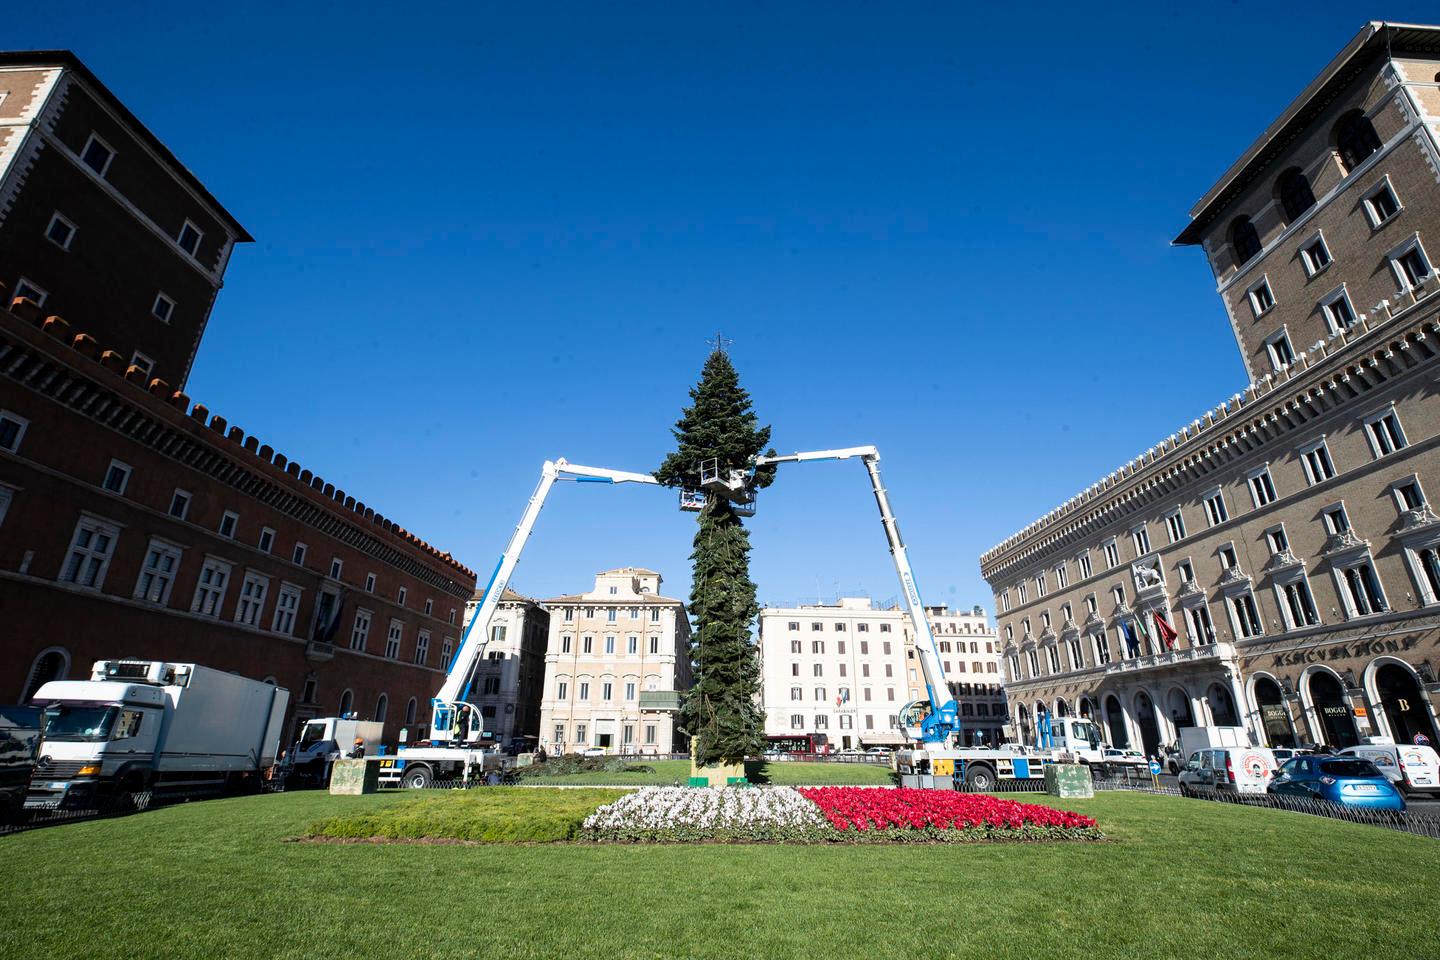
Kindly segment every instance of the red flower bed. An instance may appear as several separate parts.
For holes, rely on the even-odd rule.
[[[1023,838],[1095,838],[1100,836],[1095,819],[1077,813],[990,796],[931,789],[890,789],[839,787],[800,788],[798,792],[816,804],[833,827],[841,831],[922,831],[928,833],[957,830],[969,836],[1015,836]]]

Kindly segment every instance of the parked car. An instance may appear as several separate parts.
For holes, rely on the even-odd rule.
[[[1107,748],[1102,751],[1101,760],[1092,765],[1093,773],[1100,776],[1131,776],[1148,771],[1148,762],[1142,754],[1133,750],[1114,748]]]
[[[872,746],[864,751],[866,755],[877,756],[889,756],[892,752],[892,750],[888,748],[877,746]]]
[[[1400,792],[1376,765],[1358,757],[1342,755],[1295,757],[1283,766],[1268,787],[1268,794],[1323,800],[1358,808],[1404,811],[1407,805]]]
[[[579,754],[585,757],[596,757],[605,756],[607,753],[606,748],[595,746],[580,749]]]
[[[1440,795],[1440,757],[1434,749],[1428,746],[1388,743],[1370,743],[1343,749],[1339,754],[1358,757],[1374,764],[1405,797],[1417,792]]]
[[[1277,765],[1270,749],[1261,747],[1220,747],[1193,752],[1179,775],[1179,789],[1183,796],[1227,794],[1234,795],[1264,795]]]
[[[39,708],[24,706],[0,706],[0,823],[23,818],[24,801],[36,760],[40,734],[41,712]]]

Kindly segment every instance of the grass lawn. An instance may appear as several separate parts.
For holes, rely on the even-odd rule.
[[[890,767],[874,764],[827,762],[769,762],[751,761],[746,764],[747,777],[751,782],[781,785],[890,785],[892,781]],[[630,786],[686,784],[690,773],[689,760],[642,760],[635,763],[655,768],[653,773],[600,772],[547,776],[527,776],[523,782],[529,784]]]
[[[356,814],[342,813],[320,819],[307,830],[305,835],[332,838],[363,838],[382,837],[390,839],[444,838],[483,842],[551,842],[577,839],[582,821],[600,806],[626,795],[627,791],[614,789],[527,790],[519,788],[499,787],[482,789],[434,791],[411,795],[402,802],[384,805]]]
[[[911,846],[338,845],[284,842],[326,816],[407,802],[403,794],[343,798],[308,792],[197,803],[114,820],[69,825],[0,838],[5,881],[0,901],[0,956],[60,958],[216,957],[379,958],[495,956],[532,958],[723,957],[916,958],[950,956],[1022,958],[1415,958],[1436,955],[1437,842],[1374,828],[1268,810],[1117,792],[1061,805],[1096,817],[1114,842]]]

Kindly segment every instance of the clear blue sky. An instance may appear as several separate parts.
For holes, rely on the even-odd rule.
[[[734,340],[733,357],[781,451],[875,443],[926,601],[992,605],[976,556],[1241,387],[1245,375],[1199,250],[1169,247],[1194,201],[1368,19],[1436,20],[1433,3],[1110,7],[1106,5],[826,4],[298,4],[282,6],[59,3],[6,10],[5,46],[74,49],[259,239],[234,255],[189,387],[193,397],[487,575],[547,458],[645,471],[657,465],[715,330]],[[861,467],[856,463],[787,468],[752,520],[753,573],[767,602],[862,588],[882,599],[899,593]],[[671,595],[686,596],[692,523],[666,491],[565,485],[553,495],[513,584],[539,597],[588,588],[595,570],[634,563],[661,570]]]

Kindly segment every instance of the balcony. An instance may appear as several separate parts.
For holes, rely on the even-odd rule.
[[[675,711],[679,709],[679,693],[675,691],[647,691],[639,693],[638,705],[640,710],[652,712]]]
[[[1227,643],[1214,643],[1202,646],[1173,650],[1126,660],[1113,661],[1104,667],[1104,676],[1120,675],[1191,664],[1217,663],[1235,659],[1234,645]]]

